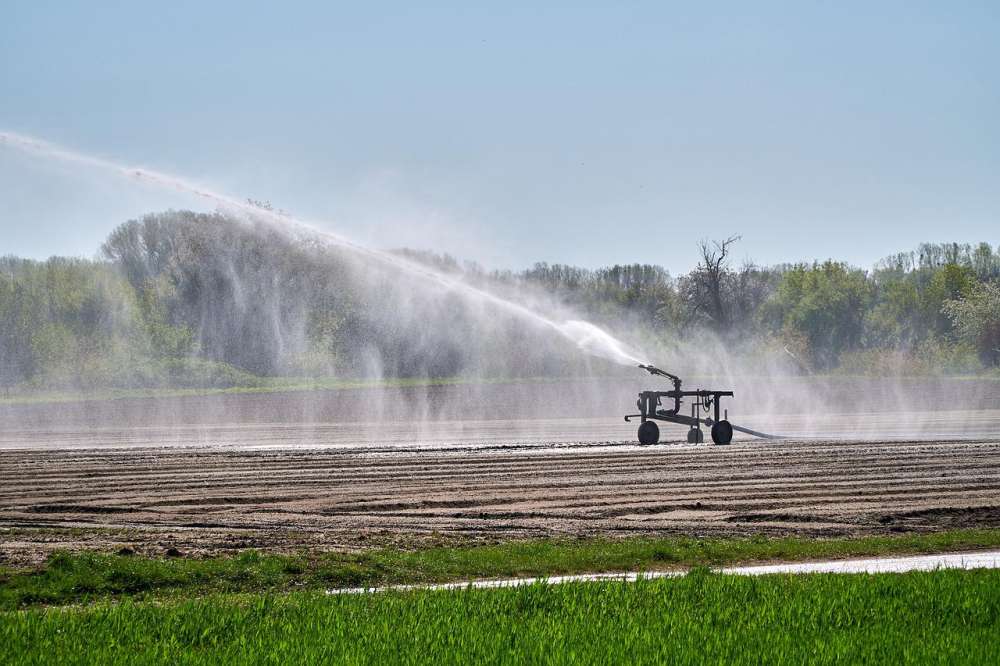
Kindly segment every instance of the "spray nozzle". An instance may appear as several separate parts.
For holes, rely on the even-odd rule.
[[[638,367],[645,370],[651,374],[665,377],[671,380],[675,385],[679,387],[681,383],[680,378],[670,373],[650,365],[639,364]]]

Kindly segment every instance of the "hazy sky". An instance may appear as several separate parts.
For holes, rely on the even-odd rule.
[[[743,234],[737,255],[766,263],[834,257],[862,265],[925,240],[1000,241],[1000,2],[805,2],[540,4],[400,3],[7,1],[0,5],[0,129],[29,134],[103,157],[184,175],[241,197],[261,198],[377,247],[410,246],[444,250],[494,266],[521,267],[538,260],[593,266],[632,261],[661,263],[676,274],[693,267],[698,238]],[[50,163],[0,147],[0,253],[42,257],[54,254],[92,255],[111,228],[132,217],[168,207],[207,208],[205,203],[123,182],[108,174]]]

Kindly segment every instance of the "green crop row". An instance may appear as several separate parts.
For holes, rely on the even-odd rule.
[[[100,604],[82,608],[38,609],[0,613],[0,662],[5,663],[380,663],[845,663],[999,663],[1000,655],[1000,570],[919,572],[906,574],[737,577],[696,571],[684,577],[626,583],[538,584],[523,588],[340,595],[303,592],[284,595],[217,595],[181,602]]]

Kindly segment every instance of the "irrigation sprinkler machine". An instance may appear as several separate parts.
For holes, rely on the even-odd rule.
[[[688,425],[687,439],[688,443],[702,443],[704,439],[702,425],[708,427],[714,444],[725,445],[731,442],[735,430],[765,439],[775,439],[775,436],[731,424],[728,420],[727,410],[721,409],[721,398],[734,396],[733,391],[707,390],[700,389],[692,391],[682,390],[682,380],[677,376],[650,365],[638,365],[653,375],[664,377],[672,382],[674,389],[665,391],[643,391],[638,394],[637,406],[640,413],[624,415],[625,422],[629,422],[634,418],[639,418],[638,439],[642,445],[658,444],[660,433],[657,421]],[[689,415],[681,413],[684,398],[693,398]],[[669,408],[663,408],[663,398],[669,401]]]

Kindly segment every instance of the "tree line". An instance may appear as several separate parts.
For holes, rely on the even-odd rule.
[[[276,229],[273,225],[214,214],[168,211],[125,223],[110,233],[97,259],[57,258],[41,261],[0,257],[0,383],[7,387],[240,385],[273,376],[357,376],[412,377],[542,375],[568,372],[579,360],[543,330],[531,330],[514,316],[488,312],[489,304],[464,297],[444,285],[418,285],[387,263],[365,261],[352,251]],[[696,269],[675,277],[660,265],[618,265],[594,269],[541,262],[524,271],[492,271],[430,251],[398,250],[399,258],[535,307],[564,307],[608,328],[636,333],[655,347],[710,337],[745,355],[777,353],[797,372],[984,372],[1000,367],[1000,252],[987,244],[921,244],[916,250],[887,257],[869,270],[834,261],[767,266],[732,261],[739,237],[700,243]]]

